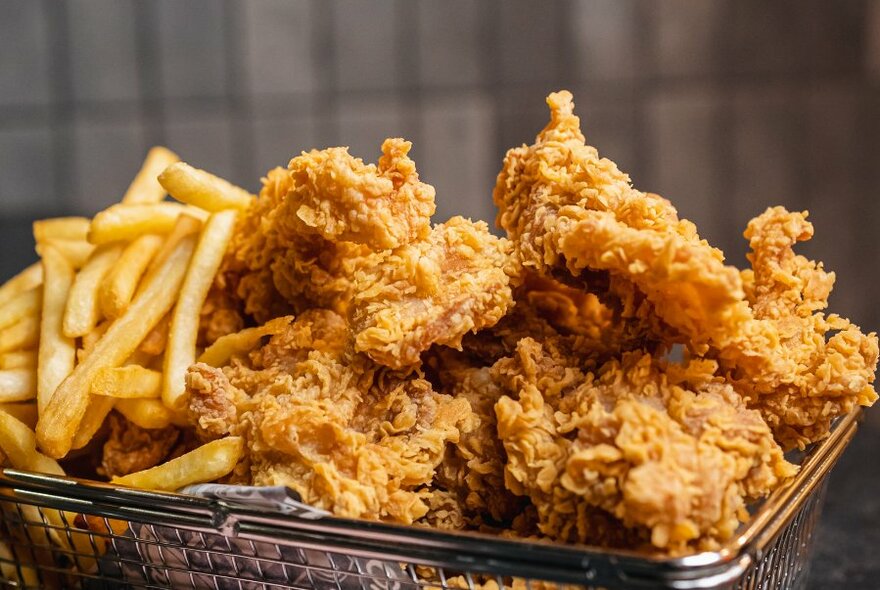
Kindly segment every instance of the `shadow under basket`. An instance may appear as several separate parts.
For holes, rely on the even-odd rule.
[[[326,517],[312,518],[284,515],[239,503],[181,494],[151,492],[74,479],[54,477],[8,469],[0,472],[0,513],[2,520],[0,555],[0,587],[109,589],[122,588],[232,589],[365,589],[502,588],[543,589],[548,588],[799,589],[805,587],[815,526],[819,519],[829,472],[857,430],[859,411],[837,420],[830,436],[796,458],[802,467],[795,478],[753,508],[752,517],[722,549],[678,558],[651,557],[631,552],[502,539],[481,534],[440,532],[432,529]]]

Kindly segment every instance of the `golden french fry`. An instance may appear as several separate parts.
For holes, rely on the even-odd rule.
[[[113,483],[140,488],[156,490],[175,491],[188,485],[213,481],[231,472],[241,458],[244,450],[244,440],[239,437],[228,437],[210,442],[181,456],[155,467],[121,477],[113,478]]]
[[[41,255],[45,246],[51,246],[57,249],[68,261],[74,269],[79,269],[83,267],[91,256],[96,248],[96,246],[84,240],[56,239],[48,239],[37,244],[36,249],[37,253]]]
[[[97,372],[91,386],[91,394],[119,398],[158,398],[161,392],[162,380],[161,373],[134,364],[121,367],[103,368]]]
[[[5,411],[0,411],[0,447],[7,456],[13,467],[17,469],[30,470],[55,475],[65,475],[63,471],[56,461],[37,451],[36,446],[35,434],[28,426]]]
[[[90,395],[85,415],[78,428],[74,437],[72,445],[72,449],[80,449],[86,446],[92,439],[102,426],[107,416],[115,406],[116,398],[103,396]]]
[[[178,219],[173,229],[166,237],[160,249],[154,256],[146,272],[146,275],[142,282],[147,282],[147,278],[160,267],[183,239],[201,231],[202,225],[201,219],[188,214],[182,214]]]
[[[144,429],[160,429],[165,428],[172,424],[175,418],[173,414],[159,399],[141,398],[117,398],[114,408],[131,422]]]
[[[34,317],[39,314],[42,298],[42,287],[37,287],[28,291],[19,294],[1,306],[0,307],[0,329],[8,327],[16,323],[29,316]]]
[[[162,201],[166,193],[165,189],[157,181],[158,176],[165,168],[181,159],[174,153],[163,146],[155,146],[149,150],[141,168],[128,188],[122,199],[123,204],[153,203]]]
[[[293,316],[283,316],[269,321],[261,326],[245,329],[235,333],[222,336],[212,344],[198,357],[197,362],[204,363],[214,367],[218,367],[226,363],[233,355],[246,353],[255,348],[263,337],[280,333],[294,320]]]
[[[0,402],[10,402],[30,400],[36,398],[36,372],[32,369],[26,368],[24,369],[16,369],[0,370]]]
[[[132,302],[124,314],[112,322],[107,331],[90,353],[59,386],[39,420],[37,432],[41,448],[52,457],[64,457],[70,449],[73,439],[87,408],[91,383],[100,368],[120,366],[136,349],[146,335],[174,304],[194,248],[195,237],[188,237],[183,239],[175,250],[158,270],[148,277],[141,291]]]
[[[162,237],[151,234],[146,234],[137,238],[127,245],[116,263],[104,278],[99,291],[99,303],[104,316],[108,318],[114,318],[121,314],[129,303],[143,274],[151,260],[162,244]]]
[[[32,289],[42,284],[42,265],[38,262],[31,265],[9,280],[0,287],[0,305],[3,305],[19,294]]]
[[[33,234],[36,242],[43,242],[49,239],[56,239],[85,241],[89,229],[90,219],[83,217],[61,217],[59,218],[54,218],[38,220],[33,223]]]
[[[201,309],[218,270],[233,232],[237,213],[234,209],[213,214],[205,225],[189,267],[179,298],[174,310],[164,358],[162,400],[169,408],[178,409],[185,390],[184,377],[187,369],[195,360],[197,335]]]
[[[81,347],[77,352],[77,362],[82,362],[91,352],[97,343],[106,332],[112,321],[106,320],[97,325],[94,330],[93,330],[81,338]]]
[[[213,212],[229,209],[245,209],[252,203],[255,197],[247,191],[230,183],[225,180],[205,171],[193,167],[183,162],[178,162],[168,167],[159,175],[158,180],[171,196],[179,201],[190,204],[205,210]]]
[[[38,343],[40,324],[38,317],[28,316],[11,326],[0,331],[0,353],[12,351],[30,349]]]
[[[122,244],[108,244],[97,249],[85,265],[76,275],[70,290],[64,315],[62,329],[64,335],[70,338],[83,337],[95,328],[100,318],[100,312],[98,300],[98,291],[103,280],[117,261],[122,251]]]
[[[44,291],[38,351],[37,392],[37,403],[41,411],[45,408],[58,385],[70,374],[75,364],[76,348],[74,339],[64,335],[62,330],[65,308],[74,278],[74,270],[62,254],[51,246],[47,246],[43,251]]]
[[[32,430],[34,429],[37,421],[38,413],[36,404],[31,402],[9,402],[5,403],[0,403],[0,411],[4,411],[16,419],[23,423]]]
[[[29,350],[24,351],[11,351],[0,354],[0,369],[35,368],[37,364],[37,351]]]
[[[162,202],[147,204],[121,204],[113,205],[97,214],[92,221],[88,236],[88,241],[94,244],[104,244],[116,241],[128,241],[146,233],[157,234],[166,234],[172,230],[179,215],[188,210],[179,204]]]

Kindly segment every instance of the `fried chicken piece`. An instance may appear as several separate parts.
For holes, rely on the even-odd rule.
[[[401,139],[387,139],[382,146],[383,155],[376,166],[349,155],[346,148],[333,148],[305,153],[292,159],[288,171],[278,167],[267,174],[258,198],[238,223],[218,280],[244,302],[244,311],[260,322],[294,311],[318,307],[332,309],[344,313],[353,291],[351,282],[358,265],[371,266],[376,262],[370,257],[376,252],[398,247],[426,236],[430,230],[430,218],[435,208],[433,187],[419,181],[414,162],[407,156],[412,144]]]
[[[668,364],[636,351],[607,362],[595,372],[587,372],[549,354],[533,339],[521,339],[514,357],[501,360],[491,369],[510,396],[501,397],[496,405],[498,432],[507,453],[506,486],[515,493],[529,496],[538,511],[541,532],[557,540],[632,547],[647,539],[655,549],[675,554],[714,547],[732,536],[740,522],[746,519],[745,501],[766,495],[797,470],[787,462],[759,413],[748,409],[731,386],[715,377],[716,362],[697,359],[685,365]],[[601,512],[620,522],[620,527],[596,516]]]
[[[364,165],[360,158],[351,158],[346,147],[312,151],[292,160],[289,166],[292,188],[277,219],[286,226],[280,230],[287,234],[316,234],[331,242],[347,241],[366,245],[375,250],[393,249],[425,237],[430,229],[430,217],[435,213],[434,188],[420,181],[415,164],[408,156],[412,143],[399,138],[385,139],[378,165]]]
[[[256,362],[253,368],[237,362],[220,370],[196,363],[188,372],[189,415],[204,438],[233,434],[246,438],[252,485],[288,485],[300,494],[304,502],[342,516],[410,523],[428,513],[427,489],[449,443],[455,443],[472,420],[468,402],[436,393],[424,378],[380,367],[365,357],[338,351],[327,318],[316,315],[295,321],[289,329],[296,334],[277,334],[263,351],[251,356]]]
[[[552,93],[547,99],[552,119],[537,137],[535,144],[508,150],[492,196],[499,209],[498,224],[507,231],[524,266],[547,276],[566,270],[575,278],[598,274],[610,289],[604,301],[623,300],[621,307],[631,307],[643,297],[651,304],[642,310],[653,313],[670,329],[665,338],[683,341],[698,350],[710,342],[725,345],[737,332],[738,326],[750,316],[738,270],[723,264],[723,254],[700,239],[693,223],[678,218],[677,212],[665,198],[633,189],[627,176],[611,161],[600,158],[596,149],[585,144],[569,91]]]
[[[821,264],[794,253],[793,246],[812,237],[814,228],[806,219],[806,213],[790,213],[781,207],[773,207],[751,221],[745,233],[752,250],[748,257],[753,269],[744,274],[755,319],[749,323],[770,326],[779,336],[779,346],[765,348],[762,343],[743,338],[719,352],[719,359],[734,385],[746,398],[750,406],[759,410],[773,430],[777,440],[785,447],[802,447],[826,436],[835,417],[848,413],[857,405],[870,406],[878,399],[873,385],[878,357],[878,341],[875,333],[865,334],[851,322],[834,314],[827,316],[823,313],[833,286],[834,273],[826,272]]]
[[[518,274],[509,254],[509,243],[490,234],[485,223],[455,217],[433,228],[427,238],[390,252],[375,267],[363,269],[356,277],[356,287],[351,312],[355,349],[386,366],[398,369],[418,364],[421,353],[434,344],[460,347],[463,335],[496,324],[512,305],[511,276]]]
[[[180,436],[179,430],[172,426],[161,429],[144,429],[132,423],[116,412],[109,414],[110,436],[104,444],[100,472],[108,478],[122,476],[156,466],[167,458],[177,443]]]
[[[458,399],[467,400],[473,413],[473,424],[468,432],[463,432],[457,445],[449,445],[444,460],[438,468],[435,483],[443,499],[442,505],[447,508],[453,500],[444,494],[451,494],[457,502],[455,514],[462,514],[461,521],[473,528],[510,526],[516,516],[521,514],[527,503],[525,498],[515,496],[504,486],[504,469],[506,454],[498,436],[494,405],[503,392],[493,379],[489,367],[472,366],[465,354],[443,347],[432,350],[428,363],[434,374],[435,389]]]
[[[760,409],[784,447],[803,446],[826,435],[832,420],[858,404],[869,405],[876,399],[872,386],[877,358],[876,337],[863,334],[843,318],[813,313],[825,307],[834,276],[825,274],[820,265],[791,253],[791,245],[812,235],[812,227],[777,208],[754,221],[747,232],[755,250],[751,258],[756,267],[744,273],[723,264],[723,254],[700,239],[693,224],[680,218],[666,199],[631,188],[628,177],[584,142],[569,92],[550,94],[551,121],[532,145],[509,150],[493,195],[499,210],[498,222],[508,233],[524,266],[546,276],[559,276],[562,271],[584,284],[617,312],[632,334],[644,334],[646,339],[685,344],[691,357],[717,357],[724,371],[753,406]],[[825,343],[825,333],[840,330]]]

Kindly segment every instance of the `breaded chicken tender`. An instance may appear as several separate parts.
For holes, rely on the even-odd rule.
[[[287,331],[273,336],[268,344],[251,355],[252,363],[239,358],[222,369],[196,363],[187,374],[190,418],[203,439],[234,435],[244,437],[248,448],[246,481],[254,485],[286,485],[297,491],[305,502],[340,516],[378,519],[409,524],[428,513],[428,487],[449,443],[458,442],[462,429],[470,426],[471,412],[468,401],[436,393],[426,379],[380,367],[362,355],[348,356],[339,346],[339,329],[346,325],[330,311],[311,314],[293,322]]]
[[[606,298],[634,296],[630,284],[652,304],[649,309],[674,332],[673,336],[699,349],[709,342],[726,343],[742,321],[750,316],[738,270],[724,265],[722,253],[700,238],[693,223],[678,218],[676,210],[665,198],[633,189],[628,178],[612,161],[599,157],[596,148],[586,145],[578,117],[573,114],[572,95],[565,90],[548,96],[552,121],[538,134],[535,144],[508,150],[492,196],[499,209],[497,221],[507,232],[524,267],[548,276],[565,269],[575,278],[591,272],[608,273],[611,284],[617,287]]]
[[[834,282],[834,273],[826,272],[821,264],[794,253],[794,245],[813,236],[813,226],[806,219],[806,213],[790,213],[781,207],[773,207],[751,221],[745,233],[752,250],[748,257],[752,265],[748,278],[750,303],[756,319],[746,324],[768,326],[778,335],[779,346],[768,348],[746,337],[719,352],[719,358],[730,379],[752,407],[759,409],[783,447],[802,447],[826,436],[834,418],[852,411],[857,405],[870,406],[878,399],[873,385],[878,357],[878,340],[875,333],[865,334],[848,320],[835,314],[824,314]],[[746,328],[744,335],[760,330]]]
[[[647,538],[652,546],[672,554],[714,547],[731,536],[746,516],[746,500],[762,497],[795,472],[758,412],[748,409],[730,385],[715,377],[716,362],[699,359],[684,365],[667,364],[641,352],[630,352],[603,365],[596,372],[584,372],[569,359],[549,356],[538,342],[526,337],[519,342],[515,356],[500,361],[491,369],[509,395],[500,398],[496,406],[498,433],[507,454],[506,486],[515,493],[528,496],[538,511],[541,532],[557,540],[585,543],[608,543],[604,530],[594,530],[596,508],[619,520],[634,538]]]
[[[356,350],[386,366],[400,368],[417,364],[421,354],[433,344],[460,347],[463,335],[495,324],[505,315],[512,304],[511,276],[516,276],[516,270],[510,259],[509,243],[490,234],[484,222],[472,222],[460,217],[455,217],[433,228],[427,238],[391,252],[372,268],[365,268],[355,277],[356,288],[351,310]]]

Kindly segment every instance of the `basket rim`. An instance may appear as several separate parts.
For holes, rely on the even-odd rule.
[[[797,475],[766,498],[736,535],[718,550],[679,557],[668,557],[621,550],[539,541],[509,539],[473,532],[457,532],[329,516],[310,520],[273,513],[231,502],[178,493],[149,491],[89,480],[47,475],[7,468],[0,470],[0,499],[127,520],[135,523],[175,527],[263,542],[292,544],[309,549],[350,553],[355,556],[393,561],[416,561],[420,564],[477,572],[527,576],[566,583],[646,585],[661,583],[672,589],[718,588],[737,579],[754,563],[761,561],[765,550],[803,506],[830,471],[856,433],[861,412],[859,407],[836,421],[828,437],[812,446],[802,461]]]

